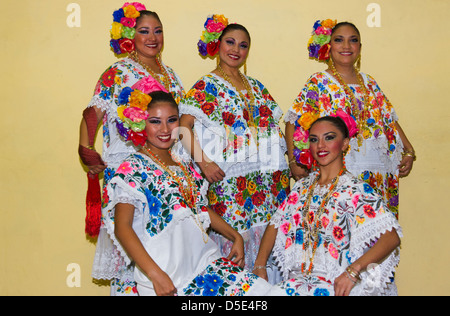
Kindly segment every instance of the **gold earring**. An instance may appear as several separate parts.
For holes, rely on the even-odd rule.
[[[361,66],[361,54],[360,54],[357,59],[356,62],[355,68],[358,73],[360,72]]]
[[[220,64],[220,57],[218,53],[217,55],[216,60],[216,64],[218,68]]]
[[[244,66],[244,74],[247,75],[247,64],[245,61]]]

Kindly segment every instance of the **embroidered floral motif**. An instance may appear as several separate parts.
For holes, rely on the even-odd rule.
[[[199,275],[183,290],[184,294],[188,296],[192,295],[209,296],[244,296],[258,278],[256,275],[245,271],[231,261],[225,258],[222,258],[215,261],[210,265]]]

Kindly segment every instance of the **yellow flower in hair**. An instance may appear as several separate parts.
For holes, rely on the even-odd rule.
[[[123,114],[124,110],[128,107],[124,105],[121,106],[117,108],[118,117],[119,117],[121,121],[124,121],[125,120],[125,116]]]
[[[223,15],[214,15],[214,19],[215,21],[220,23],[226,26],[228,25],[228,19]]]
[[[116,40],[121,38],[122,36],[122,24],[117,22],[113,22],[111,26],[111,30],[110,31],[112,39],[116,39]]]
[[[136,10],[136,8],[132,5],[130,5],[123,8],[125,17],[135,19],[139,17],[140,16],[140,12]]]
[[[333,20],[329,19],[322,21],[322,25],[323,27],[331,29],[335,27],[333,26],[336,26],[337,22],[337,20]]]
[[[309,129],[314,122],[319,118],[319,113],[313,112],[307,112],[303,114],[298,121],[299,124],[305,131]]]
[[[132,93],[131,91],[129,103],[131,107],[137,107],[145,111],[147,110],[148,106],[152,99],[150,96],[138,90],[134,90]]]

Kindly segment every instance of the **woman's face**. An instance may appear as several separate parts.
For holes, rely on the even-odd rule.
[[[171,103],[162,101],[154,104],[151,107],[148,111],[149,117],[146,122],[147,144],[148,148],[156,154],[161,151],[165,151],[171,148],[176,140],[179,124],[179,116],[178,111]]]
[[[245,62],[249,52],[250,45],[250,41],[247,35],[244,31],[240,30],[233,30],[226,33],[223,37],[220,44],[219,53],[220,58],[221,62],[232,68],[238,68]]]
[[[156,17],[150,16],[145,15],[140,18],[136,26],[135,42],[135,46],[137,53],[141,56],[148,58],[155,58],[159,54],[162,49],[164,44],[163,29],[162,25]]]
[[[347,148],[349,144],[349,139],[344,137],[341,131],[332,123],[325,121],[315,123],[312,127],[311,126],[309,139],[311,152],[314,158],[320,166],[325,167],[334,164],[343,164],[343,153]]]
[[[351,65],[353,66],[361,52],[361,44],[360,37],[357,32],[353,27],[348,25],[344,25],[335,30],[331,38],[330,44],[331,46],[330,54],[335,64],[344,65]]]

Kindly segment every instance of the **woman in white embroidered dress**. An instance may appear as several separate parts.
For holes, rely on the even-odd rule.
[[[194,169],[192,163],[187,163],[172,155],[171,149],[175,142],[179,125],[179,116],[177,104],[169,93],[157,91],[149,94],[151,98],[145,120],[146,142],[137,153],[131,155],[122,163],[109,183],[104,211],[105,227],[126,263],[135,262],[137,267],[134,272],[138,294],[142,296],[153,295],[212,295],[264,295],[271,287],[267,282],[253,274],[243,270],[244,262],[243,238],[219,216],[208,207],[207,194],[208,184]],[[217,245],[211,240],[206,232],[209,226],[223,235],[234,244],[227,258],[223,258]]]
[[[279,129],[278,122],[283,113],[266,88],[258,81],[241,73],[238,69],[245,63],[250,47],[250,36],[246,28],[238,24],[229,24],[222,32],[217,42],[217,51],[213,51],[212,56],[216,54],[221,58],[216,70],[202,77],[187,94],[180,104],[181,124],[185,129],[187,137],[182,139],[183,145],[194,158],[195,162],[210,184],[208,196],[211,208],[229,224],[243,235],[245,241],[246,267],[252,269],[261,238],[268,221],[289,192],[289,170],[285,159],[286,147],[284,137]],[[211,236],[219,245],[224,253],[229,252],[230,242],[212,231]],[[222,18],[214,17],[208,19],[206,26],[217,25]],[[276,283],[279,272],[273,271],[270,278],[270,283]]]
[[[361,40],[360,33],[354,24],[346,22],[337,23],[332,20],[316,21],[309,47],[310,57],[328,63],[329,68],[325,71],[319,72],[311,76],[285,116],[286,126],[286,138],[289,151],[289,163],[293,177],[297,180],[306,175],[305,166],[297,161],[302,146],[293,146],[300,143],[297,136],[303,132],[302,121],[307,121],[311,115],[324,116],[343,111],[355,117],[358,122],[359,135],[351,140],[349,153],[346,158],[348,170],[353,174],[372,186],[385,200],[391,211],[398,216],[399,200],[399,177],[405,177],[410,173],[415,159],[414,149],[400,126],[397,115],[393,107],[374,79],[370,76],[359,72],[359,62],[361,58]]]
[[[144,5],[134,2],[132,4],[127,3],[113,14],[114,21],[111,31],[111,48],[118,57],[128,53],[128,56],[109,67],[101,76],[96,86],[93,97],[84,113],[80,128],[80,147],[82,151],[97,155],[93,146],[93,136],[90,144],[89,135],[95,135],[98,124],[103,121],[103,149],[100,164],[87,165],[90,174],[95,175],[104,171],[104,184],[103,195],[107,191],[106,186],[118,167],[129,154],[137,151],[132,142],[125,142],[122,136],[123,131],[119,130],[116,123],[118,117],[117,110],[121,101],[118,97],[125,87],[131,87],[141,79],[148,76],[152,76],[159,81],[171,92],[177,101],[184,97],[184,89],[178,76],[171,68],[163,64],[159,57],[162,48],[164,44],[163,27],[158,15],[154,12],[146,10]],[[103,228],[100,229],[92,274],[94,279],[101,279],[112,280],[111,287],[111,295],[133,295],[136,291],[131,269],[126,268],[118,256]],[[135,141],[139,141],[139,134],[133,134]],[[86,120],[93,122],[90,127],[86,124]]]
[[[274,216],[265,233],[253,272],[265,278],[265,267],[268,254],[273,250],[278,264],[282,270],[284,281],[277,285],[271,295],[331,296],[354,295],[397,295],[396,286],[390,283],[399,260],[399,249],[401,229],[394,215],[389,210],[381,197],[367,184],[351,175],[345,168],[343,156],[349,145],[349,133],[343,119],[335,117],[324,117],[317,120],[309,130],[310,150],[321,171],[312,173],[296,183],[287,199]]]

